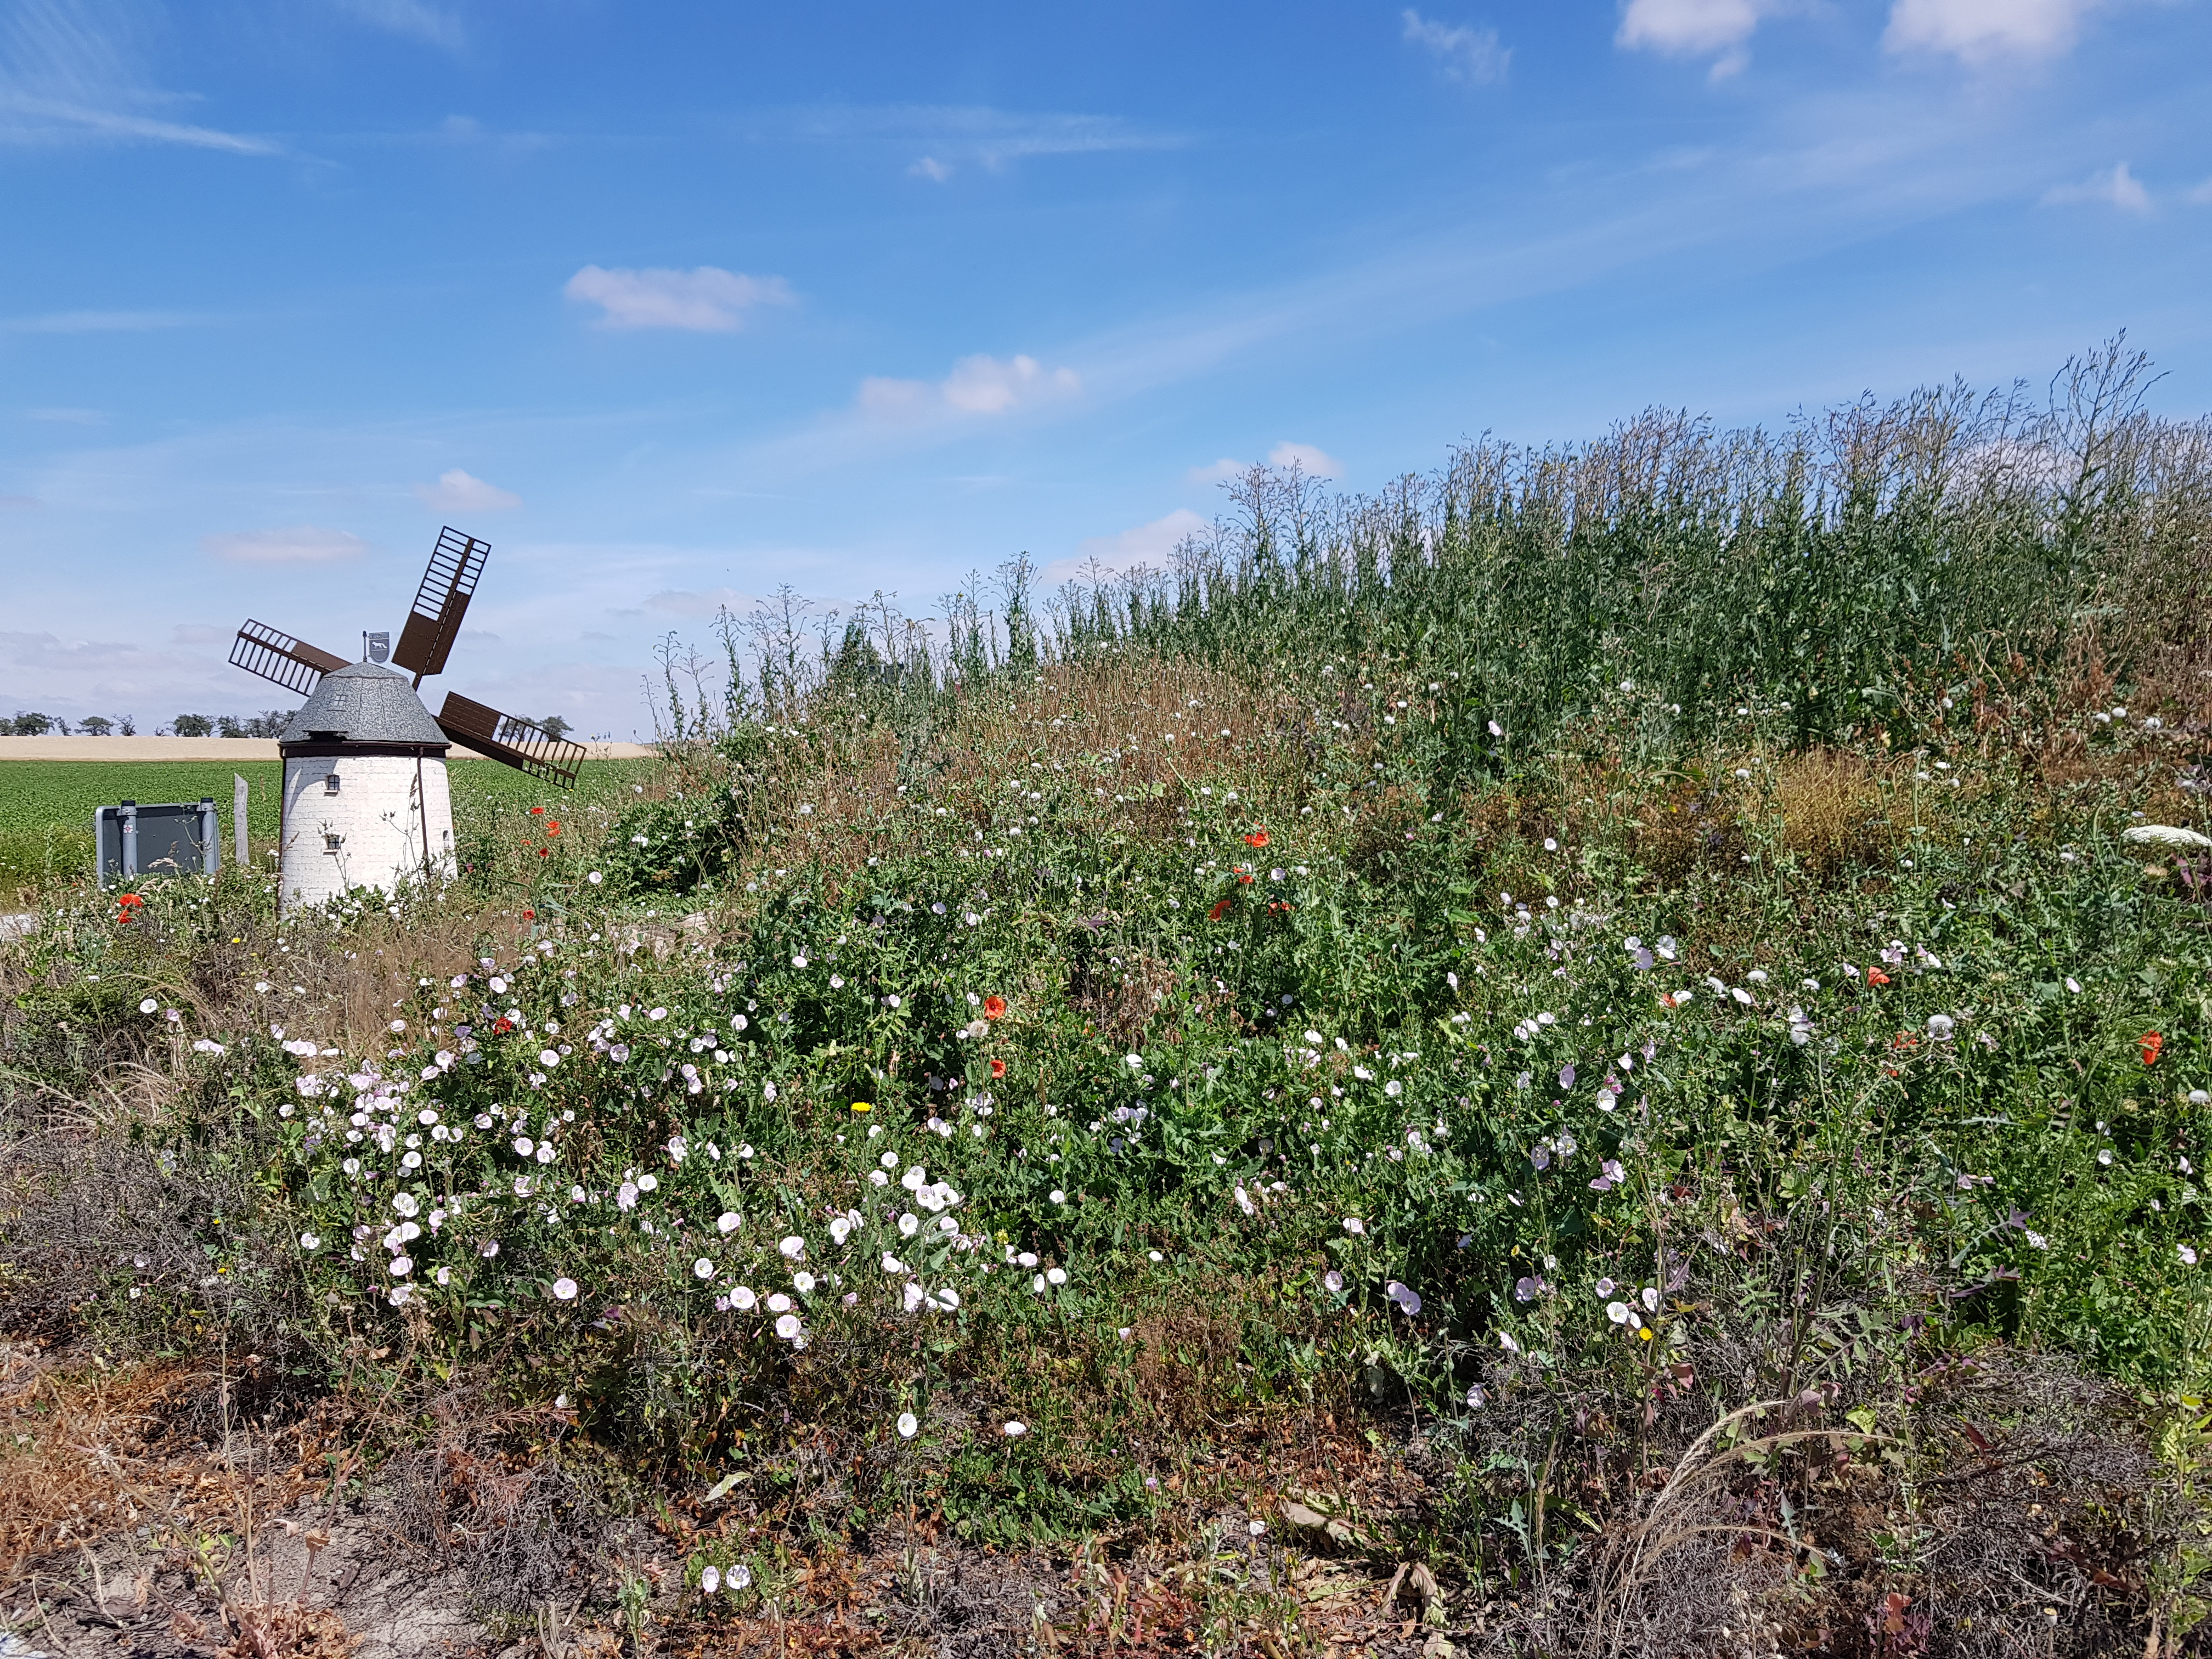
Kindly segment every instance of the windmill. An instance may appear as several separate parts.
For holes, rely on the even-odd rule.
[[[230,661],[307,699],[278,738],[284,763],[279,897],[286,902],[317,903],[363,884],[389,891],[418,874],[451,872],[454,847],[446,755],[456,744],[564,788],[572,787],[586,750],[527,720],[450,691],[434,720],[417,693],[422,678],[441,673],[490,550],[489,544],[448,527],[442,529],[391,660],[414,678],[383,665],[388,635],[367,635],[363,659],[355,663],[251,618],[238,630]]]

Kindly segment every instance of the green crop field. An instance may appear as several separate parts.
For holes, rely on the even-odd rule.
[[[20,890],[82,878],[92,869],[92,817],[97,807],[128,799],[145,803],[216,800],[221,811],[226,859],[231,844],[234,776],[243,776],[250,786],[248,829],[256,853],[273,845],[278,833],[280,762],[167,761],[139,762],[0,761],[0,898],[12,902]],[[450,763],[456,813],[465,817],[471,807],[489,801],[498,806],[594,799],[618,790],[629,774],[648,763],[632,761],[586,762],[575,792],[563,792],[499,763],[471,757]]]

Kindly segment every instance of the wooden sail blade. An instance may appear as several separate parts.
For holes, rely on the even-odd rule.
[[[230,660],[234,665],[302,696],[313,692],[325,674],[346,665],[345,659],[250,618],[237,632]]]
[[[421,678],[441,673],[489,551],[489,544],[447,527],[442,529],[392,659],[395,665]]]
[[[505,714],[455,693],[448,693],[436,719],[440,727],[453,742],[566,789],[574,785],[586,750],[583,745],[555,737],[532,721]]]

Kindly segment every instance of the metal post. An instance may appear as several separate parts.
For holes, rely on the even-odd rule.
[[[137,804],[135,800],[125,800],[120,804],[119,813],[121,818],[120,836],[122,878],[126,882],[137,878],[137,848],[136,836]]]
[[[220,824],[219,815],[212,798],[203,798],[199,803],[198,836],[202,856],[202,872],[211,877],[218,873],[220,866]]]
[[[235,864],[242,872],[248,867],[248,811],[249,786],[242,775],[234,774],[234,843]]]

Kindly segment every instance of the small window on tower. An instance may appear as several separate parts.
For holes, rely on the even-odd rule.
[[[325,794],[334,796],[340,793],[340,778],[338,774],[333,772],[326,775],[325,781]]]
[[[335,853],[341,848],[343,838],[342,835],[333,832],[325,832],[325,836],[326,851]]]

